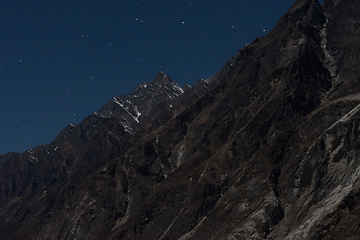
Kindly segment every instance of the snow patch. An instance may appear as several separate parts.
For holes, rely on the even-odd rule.
[[[124,129],[125,131],[131,134],[133,131],[133,130],[127,120],[123,117],[121,118],[124,120],[119,123],[124,127]]]
[[[38,158],[32,155],[29,156],[30,161],[34,163],[35,162],[39,162]]]
[[[169,99],[172,99],[175,98],[168,93],[166,93]]]
[[[123,107],[123,103],[119,103],[121,102],[115,97],[111,100],[113,100],[113,102],[122,107]]]
[[[183,94],[184,92],[184,91],[181,87],[174,83],[172,83],[172,88],[176,91],[181,93],[179,94]]]
[[[35,162],[39,162],[38,158],[34,156],[34,154],[33,149],[28,149],[27,151],[29,154],[29,160],[34,163]]]
[[[136,114],[135,120],[139,123],[138,117],[139,118],[141,116],[141,112],[138,111],[138,107],[136,106],[135,105],[134,109],[136,113]]]
[[[122,108],[133,118],[136,123],[139,123],[139,118],[141,115],[141,114],[138,110],[137,106],[134,105],[130,100],[126,100],[125,103],[121,100],[120,101],[115,97],[114,96],[113,101],[114,103],[118,105]],[[135,115],[130,112],[129,108],[130,106],[135,113]],[[128,106],[123,105],[126,103]]]

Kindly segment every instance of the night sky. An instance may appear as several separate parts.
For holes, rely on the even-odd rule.
[[[38,145],[50,143],[63,128],[70,123],[78,123],[88,115],[98,110],[114,96],[131,92],[139,83],[151,81],[159,71],[167,73],[181,86],[186,83],[192,85],[201,78],[207,78],[220,71],[225,62],[234,55],[244,45],[265,34],[274,27],[279,18],[290,8],[295,0],[250,0],[171,0],[116,1],[106,0],[13,0],[0,2],[0,102],[0,154],[13,151],[22,152]]]

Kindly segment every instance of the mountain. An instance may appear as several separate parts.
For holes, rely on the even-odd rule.
[[[139,85],[133,92],[125,96],[122,95],[115,97],[107,104],[99,110],[99,114],[106,117],[113,117],[117,118],[128,133],[132,133],[137,126],[144,122],[151,122],[158,118],[153,113],[158,106],[158,108],[171,109],[175,105],[178,98],[180,96],[184,93],[184,90],[180,87],[167,75],[161,72],[160,72],[152,82]]]
[[[152,82],[142,84],[128,95],[115,97],[101,109],[76,125],[69,125],[48,145],[35,147],[24,153],[11,153],[0,156],[0,235],[2,239],[251,239],[358,239],[360,235],[360,164],[359,160],[360,102],[360,69],[359,65],[360,3],[356,0],[326,0],[321,4],[315,0],[297,0],[269,34],[240,49],[218,74],[206,80],[201,80],[193,86],[179,87],[167,74],[159,73]]]

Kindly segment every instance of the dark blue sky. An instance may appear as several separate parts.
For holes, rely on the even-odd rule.
[[[0,154],[13,151],[22,152],[37,145],[50,143],[63,128],[70,123],[78,123],[88,115],[96,111],[113,97],[119,94],[127,94],[142,82],[152,81],[159,70],[168,74],[181,86],[185,83],[192,85],[200,78],[207,78],[220,70],[225,62],[230,58],[244,45],[265,34],[272,29],[278,20],[294,2],[293,0],[279,0],[275,1],[263,0],[252,1],[248,0],[175,0],[171,1],[151,0],[128,1],[94,0],[14,0],[0,2],[0,112]]]

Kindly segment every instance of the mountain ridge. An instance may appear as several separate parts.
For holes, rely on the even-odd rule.
[[[22,154],[11,154],[0,156],[1,189],[0,212],[0,233],[7,239],[161,239],[349,239],[360,236],[358,225],[360,205],[360,170],[358,146],[360,91],[358,81],[359,72],[358,61],[359,17],[348,9],[360,9],[360,4],[355,0],[326,0],[321,4],[314,0],[297,0],[267,35],[240,49],[238,53],[226,63],[220,72],[207,80],[200,80],[192,87],[184,91],[164,73],[159,73],[152,82],[141,85],[128,95],[115,97],[105,106],[78,125],[68,125],[51,144],[32,149]],[[140,95],[147,101],[136,102]],[[137,94],[146,88],[144,95]]]

